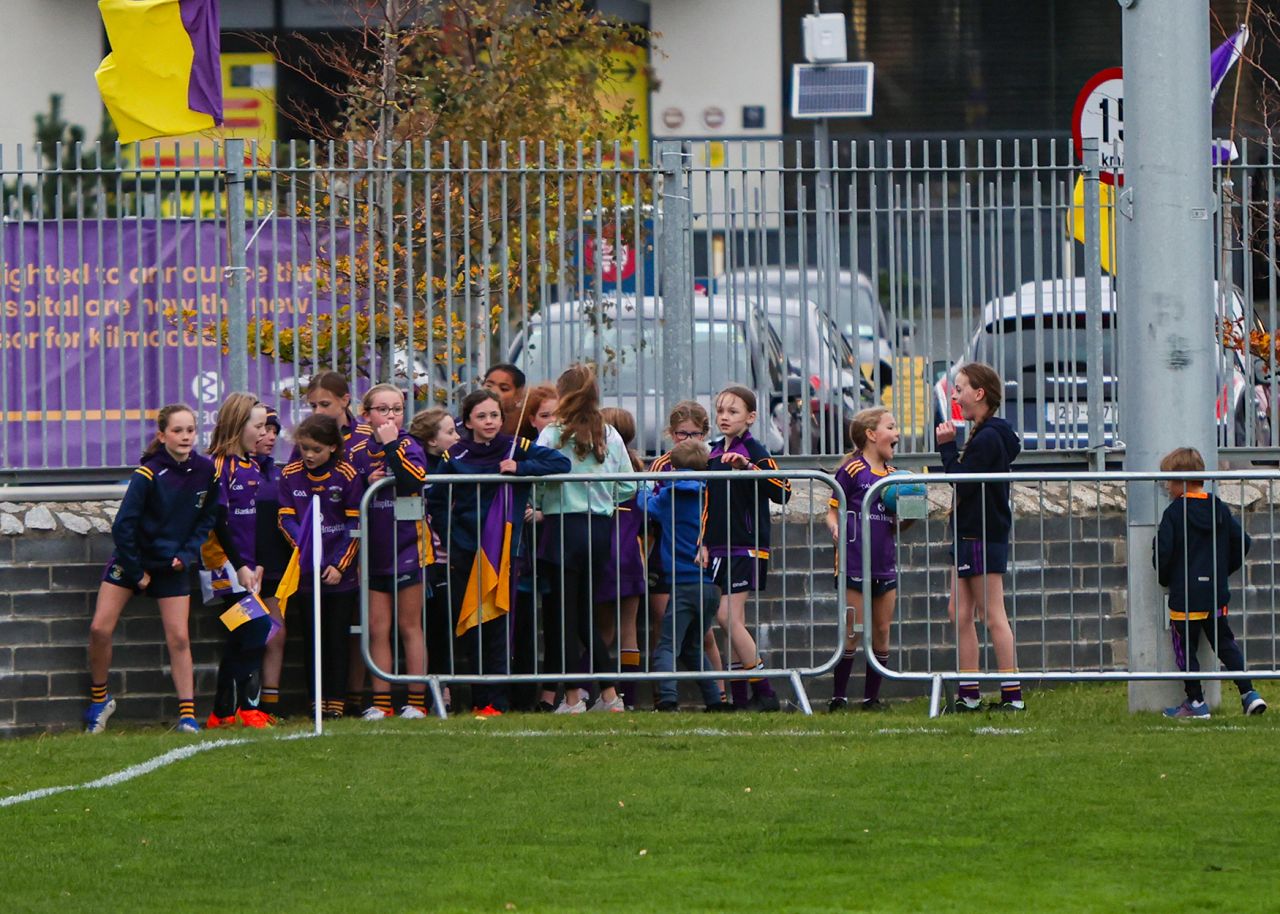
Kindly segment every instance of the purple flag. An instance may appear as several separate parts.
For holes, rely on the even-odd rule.
[[[188,89],[189,108],[212,116],[217,125],[223,125],[222,75],[220,57],[220,23],[219,4],[214,0],[180,0],[183,25],[190,38],[194,53]]]
[[[1220,45],[1212,52],[1210,62],[1211,96],[1211,103],[1215,98],[1230,69],[1239,59],[1249,35],[1247,26],[1241,26],[1239,30]]]

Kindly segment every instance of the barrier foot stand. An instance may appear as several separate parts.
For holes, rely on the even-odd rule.
[[[447,720],[448,716],[442,690],[438,679],[433,677],[428,680],[428,684],[432,697],[433,709],[437,717],[443,720]]]
[[[811,717],[813,713],[812,708],[803,685],[803,680],[798,671],[792,671],[789,676],[797,697],[797,703],[802,713]]]
[[[931,720],[940,716],[942,712],[943,702],[943,680],[941,675],[934,675],[931,680],[929,715]]]

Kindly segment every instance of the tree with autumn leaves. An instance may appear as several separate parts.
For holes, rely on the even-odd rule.
[[[249,324],[250,352],[297,363],[304,372],[333,367],[350,374],[430,384],[442,399],[453,386],[470,382],[473,369],[501,355],[502,319],[533,313],[555,289],[575,284],[576,250],[584,233],[634,233],[632,226],[607,225],[604,214],[646,202],[651,189],[630,165],[638,152],[622,141],[638,124],[632,104],[609,105],[615,60],[649,40],[643,28],[606,19],[577,0],[543,3],[500,0],[384,0],[375,14],[366,3],[352,0],[353,13],[364,19],[355,42],[333,46],[311,36],[293,36],[329,67],[323,73],[304,62],[276,57],[334,95],[340,102],[336,121],[312,112],[289,112],[315,139],[305,160],[273,165],[277,211],[293,212],[300,224],[326,227],[315,243],[319,298],[338,305],[299,328],[256,316]],[[233,345],[224,322],[206,330],[219,335],[226,349]]]

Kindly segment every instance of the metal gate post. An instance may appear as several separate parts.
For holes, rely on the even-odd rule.
[[[228,139],[225,144],[226,170],[228,246],[227,277],[227,316],[229,360],[227,379],[231,390],[244,392],[248,387],[248,336],[246,238],[245,159],[245,141],[241,139]]]
[[[1101,235],[1101,216],[1099,196],[1100,166],[1098,140],[1095,136],[1083,139],[1082,152],[1084,172],[1084,214],[1085,226],[1084,259],[1086,314],[1088,329],[1087,397],[1088,413],[1088,446],[1093,470],[1100,472],[1105,469],[1105,442],[1103,408],[1103,357]]]
[[[694,280],[688,244],[692,238],[692,218],[688,166],[690,151],[683,142],[669,141],[660,145],[660,164],[663,177],[661,195],[661,244],[662,262],[659,292],[662,304],[662,373],[664,408],[663,415],[667,415],[675,403],[692,395],[694,370],[692,313]]]

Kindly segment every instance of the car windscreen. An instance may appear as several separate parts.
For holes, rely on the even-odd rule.
[[[579,323],[534,323],[515,359],[522,369],[536,377],[554,378],[567,366],[577,361],[589,361],[597,364],[602,394],[656,395],[662,390],[662,327],[658,321],[625,318],[600,328],[585,320]],[[692,327],[694,365],[686,367],[696,395],[705,397],[735,382],[754,386],[755,379],[745,322],[695,319]]]
[[[856,331],[858,338],[870,340],[884,335],[883,318],[876,313],[881,310],[866,288],[845,282],[837,285],[836,300],[831,318],[846,332]],[[803,283],[797,278],[783,282],[781,292],[782,297],[790,299],[806,298],[817,303],[820,299],[820,284],[816,279]],[[773,292],[771,286],[767,291]]]
[[[1041,365],[1045,374],[1083,377],[1086,373],[1090,355],[1090,337],[1084,314],[1012,317],[987,328],[978,336],[973,359],[991,364],[1005,380],[1019,380],[1025,375],[1034,375]],[[1106,315],[1101,336],[1103,376],[1114,376],[1116,336],[1110,320]]]

